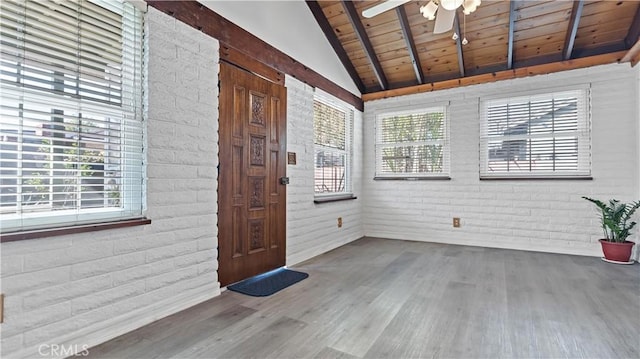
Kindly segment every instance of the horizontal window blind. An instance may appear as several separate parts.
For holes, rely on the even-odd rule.
[[[518,176],[528,177],[535,176],[590,176],[590,142],[589,97],[587,88],[536,95],[483,101],[481,105],[481,177]]]
[[[392,177],[445,175],[449,174],[449,144],[447,124],[447,113],[445,105],[432,108],[420,110],[409,113],[379,115],[376,121],[376,176],[387,176]]]
[[[0,126],[0,210],[3,232],[101,221],[141,216],[144,204],[143,122],[142,117],[142,13],[126,2],[103,0],[27,1],[1,0],[0,4],[1,36],[0,90],[2,94]]]
[[[350,171],[352,134],[353,112],[346,109],[341,109],[317,99],[314,102],[314,165],[315,169],[314,176],[314,191],[316,195],[344,193],[350,192]]]

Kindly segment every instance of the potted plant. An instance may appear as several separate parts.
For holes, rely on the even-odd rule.
[[[636,225],[636,221],[631,221],[631,217],[640,206],[640,201],[633,202],[629,204],[620,202],[619,200],[613,199],[609,200],[609,203],[583,196],[582,198],[595,204],[601,210],[601,222],[605,238],[599,240],[601,244],[605,259],[612,262],[628,264],[633,262],[630,260],[632,248],[635,243],[626,240],[630,234],[631,229]]]

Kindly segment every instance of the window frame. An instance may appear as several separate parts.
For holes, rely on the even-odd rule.
[[[590,180],[592,168],[592,110],[591,83],[571,86],[555,87],[513,93],[509,96],[498,94],[480,98],[478,111],[480,127],[479,134],[479,180]],[[576,171],[546,171],[542,170],[526,172],[522,171],[488,172],[489,156],[489,143],[491,138],[507,138],[507,136],[490,136],[485,132],[488,125],[488,120],[487,116],[488,106],[491,101],[502,101],[506,102],[529,98],[529,102],[533,98],[547,96],[550,100],[553,96],[571,92],[581,92],[578,102],[579,107],[582,100],[583,109],[575,109],[578,114],[576,131],[572,131],[577,141],[576,157]],[[558,132],[556,136],[555,132],[518,135],[518,139],[532,139],[566,137],[570,132]],[[586,168],[579,167],[583,163],[587,163]],[[584,113],[584,118],[580,118],[580,113]]]
[[[54,123],[52,119],[58,114],[56,107],[61,107],[68,111],[76,111],[80,114],[84,109],[95,108],[100,115],[122,113],[119,122],[119,171],[123,172],[118,183],[119,206],[107,206],[88,208],[78,207],[56,210],[52,208],[41,211],[24,212],[20,209],[22,200],[16,200],[15,206],[5,206],[5,211],[15,210],[4,214],[0,224],[2,242],[121,227],[151,223],[144,216],[146,208],[146,159],[145,148],[146,128],[144,119],[143,96],[145,84],[146,38],[144,22],[144,11],[125,0],[122,0],[122,5],[106,1],[97,0],[90,2],[95,6],[101,6],[105,11],[118,14],[121,18],[120,28],[123,44],[140,47],[138,51],[127,53],[129,47],[122,46],[120,66],[133,71],[122,76],[121,91],[131,91],[131,96],[126,104],[123,96],[119,105],[95,99],[72,95],[67,92],[57,93],[50,90],[36,88],[31,89],[27,86],[3,84],[3,88],[15,94],[13,102],[19,101],[18,110],[28,101],[43,101],[33,99],[45,99],[50,101],[51,113],[49,121],[43,124]],[[25,121],[33,121],[23,118],[21,113],[17,125],[11,125],[7,121],[7,128],[19,126],[16,135],[16,151],[17,161],[22,161],[23,147],[27,143],[22,140]],[[22,166],[16,164],[16,189],[21,188],[25,185],[20,174]],[[36,72],[48,68],[46,63],[41,64],[26,60],[28,66]],[[19,72],[15,75],[17,85],[27,80]],[[104,182],[103,196],[107,196],[108,187],[113,185]],[[17,58],[16,68],[20,68],[25,59]],[[77,130],[77,137],[83,133],[81,122]],[[51,67],[51,77],[55,76],[57,67]],[[101,171],[107,172],[107,162],[102,161],[104,167]],[[111,150],[107,148],[102,156],[107,156]],[[77,84],[76,95],[83,88]],[[17,190],[16,196],[22,196],[22,190]],[[49,181],[59,177],[49,175]],[[10,66],[11,60],[2,58]],[[75,194],[82,194],[82,190],[75,190]],[[36,106],[45,106],[46,101]],[[140,150],[131,151],[132,146]],[[131,32],[132,27],[140,30]],[[69,114],[60,112],[61,117]],[[81,77],[76,77],[75,81],[80,81]],[[45,159],[43,163],[54,161]],[[48,192],[51,197],[56,192]],[[132,137],[132,128],[136,131]],[[77,165],[85,162],[73,162]],[[104,181],[110,177],[103,176]],[[68,125],[65,121],[60,125]],[[81,181],[76,186],[82,186]],[[133,128],[132,121],[136,123]]]
[[[353,163],[353,147],[354,137],[353,137],[355,117],[355,109],[349,105],[329,94],[317,88],[314,91],[313,103],[318,102],[333,108],[345,114],[344,118],[345,124],[345,150],[343,150],[345,154],[345,181],[344,190],[339,192],[316,192],[315,188],[316,176],[316,151],[318,146],[323,146],[315,143],[315,108],[313,114],[314,117],[313,122],[314,126],[313,137],[314,135],[313,148],[314,164],[313,168],[314,172],[313,185],[314,203],[323,203],[346,199],[356,199],[353,193],[352,169]]]
[[[375,114],[374,132],[375,162],[374,180],[450,180],[451,166],[451,153],[450,124],[451,120],[450,115],[450,102],[437,102],[425,104],[411,108],[397,108]],[[380,156],[382,147],[396,146],[400,146],[403,142],[387,143],[382,143],[381,138],[382,134],[381,127],[382,120],[389,117],[427,113],[435,113],[434,109],[441,109],[444,115],[443,120],[443,139],[437,140],[428,140],[410,143],[426,145],[441,143],[443,147],[442,162],[443,172],[395,173],[385,173],[381,171],[382,158]]]

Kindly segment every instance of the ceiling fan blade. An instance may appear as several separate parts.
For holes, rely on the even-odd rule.
[[[433,34],[437,34],[444,33],[452,29],[456,12],[456,10],[446,10],[441,5],[438,9],[435,22]]]
[[[382,3],[376,5],[370,8],[366,9],[362,12],[362,16],[366,18],[370,18],[387,11],[395,8],[409,2],[411,0],[389,0]]]

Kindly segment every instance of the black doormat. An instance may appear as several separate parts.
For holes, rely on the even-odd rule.
[[[281,268],[249,278],[228,286],[227,289],[252,296],[269,296],[302,280],[306,279],[309,275],[306,273],[295,271],[283,268]]]

